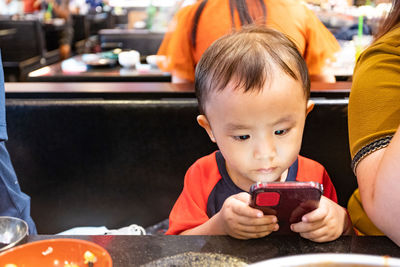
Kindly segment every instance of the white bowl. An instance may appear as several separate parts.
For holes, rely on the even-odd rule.
[[[118,56],[118,61],[120,65],[126,68],[132,68],[136,66],[136,64],[140,63],[140,54],[138,51],[134,50],[129,50],[131,51],[124,51],[119,53]]]
[[[158,55],[151,55],[146,57],[146,62],[151,65],[150,66],[154,68],[158,68],[160,66],[158,65],[164,66],[166,64],[167,58],[166,56]]]
[[[159,62],[160,63],[163,64],[166,60],[166,56],[160,55],[150,55],[146,57],[146,62],[149,64],[153,67],[158,67]]]
[[[322,267],[347,267],[351,266],[364,267],[378,267],[383,266],[387,267],[394,266],[400,266],[400,259],[387,256],[378,256],[362,254],[329,253],[320,253],[316,254],[307,254],[275,258],[255,263],[250,265],[252,267]]]

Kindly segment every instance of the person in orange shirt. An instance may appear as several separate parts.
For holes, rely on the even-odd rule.
[[[162,70],[172,72],[172,82],[194,82],[194,69],[204,51],[218,38],[229,33],[234,29],[238,29],[244,25],[255,23],[264,24],[285,34],[295,43],[305,60],[309,70],[311,81],[335,82],[334,75],[325,72],[324,67],[328,59],[334,60],[334,53],[340,50],[340,46],[335,38],[310,9],[298,0],[246,0],[204,0],[180,9],[175,16],[158,51],[158,55],[166,56],[166,60],[159,65]]]

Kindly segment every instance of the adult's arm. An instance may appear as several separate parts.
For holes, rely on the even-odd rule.
[[[359,188],[364,209],[369,217],[375,225],[398,245],[400,246],[400,227],[399,223],[400,215],[400,139],[400,125],[388,146],[370,154],[360,161],[357,167],[356,172]]]
[[[157,55],[163,56],[167,57],[165,61],[158,64],[159,68],[164,71],[171,72],[172,76],[172,82],[175,83],[194,82],[194,69],[195,63],[192,54],[192,50],[190,36],[188,33],[191,28],[189,23],[192,19],[193,15],[196,10],[193,6],[189,5],[179,10],[174,17],[170,24],[158,51]]]
[[[311,81],[328,82],[333,84],[336,80],[334,74],[327,68],[328,64],[328,61],[334,62],[336,58],[335,54],[341,50],[340,45],[334,36],[324,25],[315,14],[315,13],[303,5],[305,17],[307,18],[304,27],[304,33],[306,40],[306,47],[303,53],[309,72]]]
[[[391,31],[374,43],[361,54],[357,62],[353,77],[353,82],[349,100],[348,114],[349,130],[349,139],[351,152],[359,187],[363,209],[376,227],[400,246],[400,227],[398,223],[400,216],[400,185],[399,181],[400,175],[400,85],[399,81],[400,59],[400,52],[398,48],[400,33],[400,27]]]

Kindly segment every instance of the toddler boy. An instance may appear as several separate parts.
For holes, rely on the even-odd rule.
[[[330,241],[352,231],[346,210],[337,204],[336,192],[324,167],[315,161],[299,156],[306,115],[313,109],[313,103],[309,101],[310,83],[306,64],[293,42],[279,32],[262,27],[252,26],[218,39],[206,50],[196,68],[195,87],[201,115],[197,117],[198,124],[204,128],[213,142],[217,143],[219,150],[196,161],[186,173],[183,191],[172,209],[167,234],[210,235],[228,235],[241,239],[260,238],[278,230],[280,225],[275,215],[265,215],[260,211],[249,206],[250,196],[248,192],[252,184],[256,182],[313,181],[323,184],[324,192],[318,208],[302,217],[302,221],[291,225],[291,231],[299,233],[302,237],[318,242]]]

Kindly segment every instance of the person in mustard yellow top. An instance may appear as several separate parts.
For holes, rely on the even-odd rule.
[[[253,23],[266,25],[287,35],[297,46],[299,51],[306,61],[312,81],[320,81],[335,82],[334,75],[323,72],[327,59],[334,60],[334,53],[341,49],[335,38],[310,9],[297,0],[204,0],[183,8],[177,12],[159,49],[158,55],[165,55],[167,59],[165,64],[159,64],[162,70],[172,72],[173,82],[193,82],[195,67],[204,51],[218,38],[229,33],[234,29],[238,29],[242,26]]]
[[[348,210],[354,225],[361,234],[372,235],[380,235],[385,234],[400,246],[400,126],[400,0],[394,0],[392,10],[383,24],[372,45],[363,52],[357,61],[353,77],[353,82],[350,95],[348,116],[349,122],[349,138],[352,160],[352,166],[357,178],[359,187],[350,199],[348,205]]]

